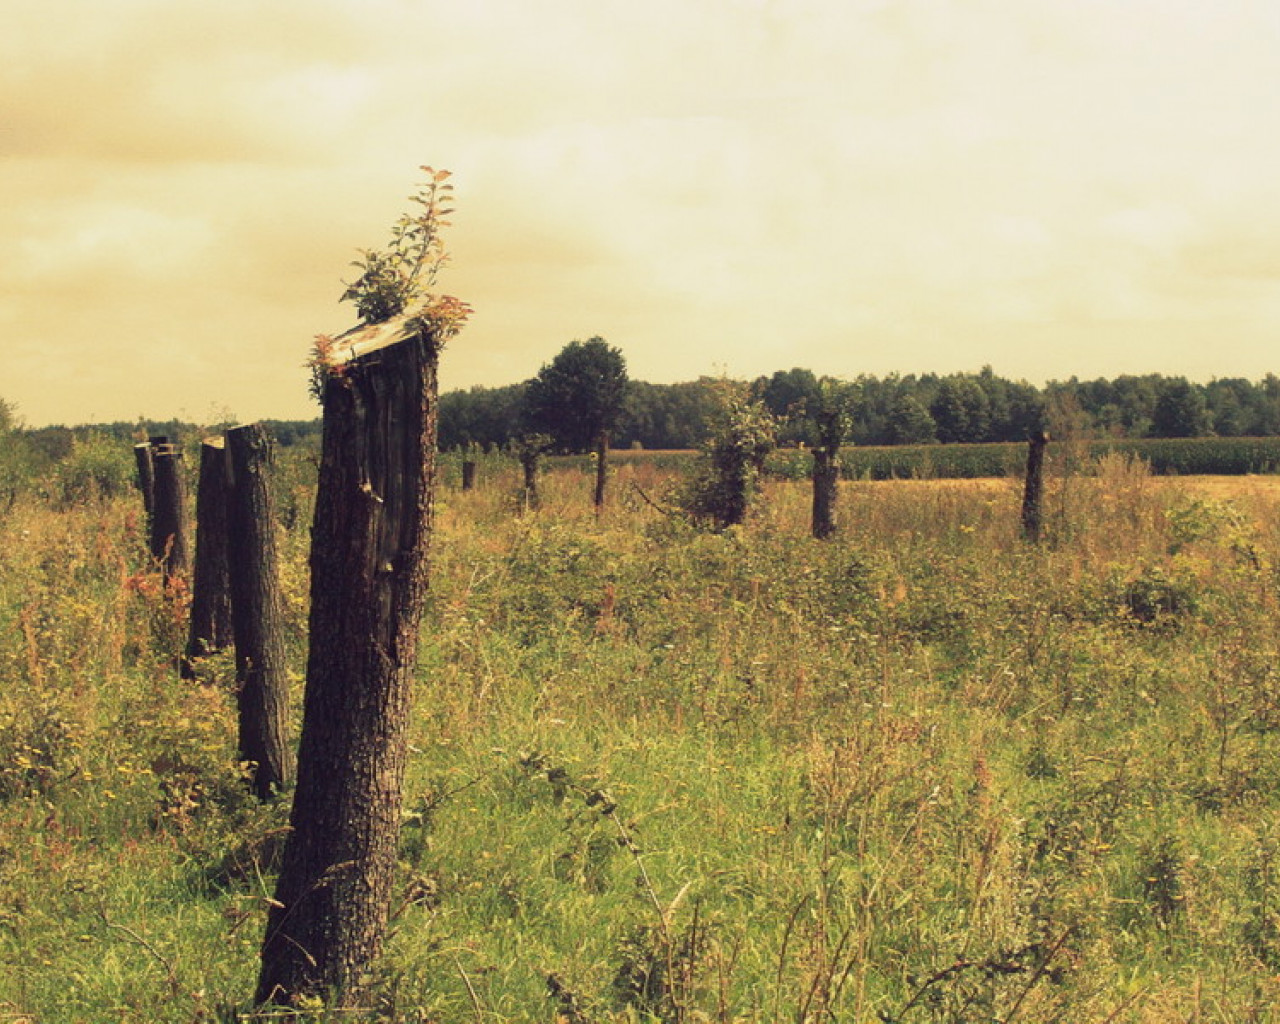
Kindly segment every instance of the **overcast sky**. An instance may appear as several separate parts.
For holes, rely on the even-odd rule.
[[[710,374],[750,377],[800,365],[830,375],[994,370],[1029,381],[1152,372],[1258,378],[1280,366],[1280,5],[1272,0],[472,0],[0,0],[0,392],[30,425],[178,416],[198,421],[316,416],[302,367],[314,335],[349,327],[354,314],[337,301],[358,248],[382,246],[426,164],[453,170],[458,204],[441,288],[471,303],[475,318],[442,356],[442,387],[507,384],[529,377],[569,341],[599,335],[624,351],[633,377],[662,383]]]

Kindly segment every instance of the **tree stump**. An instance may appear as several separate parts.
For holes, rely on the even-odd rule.
[[[166,584],[171,584],[184,575],[188,568],[185,501],[186,495],[182,463],[183,457],[179,446],[156,437],[151,444],[151,457],[153,472],[153,497],[150,542],[151,554],[161,567]]]
[[[150,545],[153,515],[154,489],[154,481],[151,446],[147,441],[133,445],[137,472],[136,484],[142,497],[148,541]]]
[[[388,915],[400,822],[407,728],[421,617],[426,596],[436,445],[437,341],[420,320],[402,317],[340,336],[322,370],[323,445],[312,539],[310,637],[303,719],[290,832],[264,942],[257,1002],[287,1003],[305,994],[344,1000],[357,993],[364,968],[381,950]]]
[[[1035,543],[1040,540],[1042,531],[1043,481],[1043,467],[1045,450],[1049,441],[1048,432],[1038,431],[1029,438],[1029,444],[1021,519],[1023,534],[1028,541]]]
[[[812,503],[811,528],[812,536],[819,539],[827,539],[835,533],[834,510],[837,494],[839,471],[838,461],[826,445],[813,448],[812,483],[813,488]]]
[[[462,461],[461,466],[461,485],[464,492],[473,490],[475,485],[477,464],[474,460],[468,459]]]
[[[227,489],[226,453],[223,438],[209,438],[202,443],[200,467],[196,501],[196,530],[189,637],[181,667],[183,678],[196,678],[196,661],[229,647],[234,637],[228,564]]]
[[[234,543],[228,544],[227,559],[235,642],[240,757],[251,764],[253,790],[263,800],[278,792],[290,780],[290,755],[287,739],[288,691],[283,625],[284,615],[277,550],[275,504],[270,482],[271,448],[265,429],[259,423],[226,430],[227,530]]]
[[[596,515],[599,516],[603,509],[605,502],[607,479],[608,432],[602,432],[597,439],[595,447],[595,481],[593,497],[593,502]]]
[[[525,510],[535,510],[539,508],[541,502],[538,483],[539,467],[541,451],[520,451],[519,458],[523,475],[522,503]]]

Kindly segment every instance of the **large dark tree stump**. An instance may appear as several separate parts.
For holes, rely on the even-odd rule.
[[[183,457],[180,447],[157,438],[151,442],[151,459],[153,471],[153,497],[150,542],[151,555],[161,566],[166,583],[172,583],[186,573],[189,564],[186,537],[186,492],[183,473]]]
[[[331,351],[346,354],[342,360],[329,359],[323,386],[323,447],[312,539],[310,640],[303,722],[290,833],[264,943],[257,1001],[284,1003],[306,994],[344,1001],[358,989],[362,971],[381,949],[389,908],[399,826],[408,719],[420,625],[427,587],[427,559],[435,469],[437,344],[417,320],[402,318],[337,338]]]
[[[196,502],[196,533],[189,638],[181,665],[183,678],[196,678],[195,666],[198,659],[217,653],[230,645],[233,638],[233,627],[228,564],[227,491],[227,475],[225,447],[222,438],[209,438],[202,443],[200,468]]]
[[[1043,473],[1044,455],[1050,436],[1042,430],[1030,436],[1028,452],[1021,519],[1023,534],[1028,541],[1037,542],[1041,539],[1043,521]]]
[[[464,492],[473,490],[475,485],[476,477],[477,464],[475,460],[466,459],[461,462],[461,487]]]
[[[228,565],[235,640],[240,757],[251,764],[252,784],[257,795],[264,800],[280,790],[291,777],[289,748],[287,741],[288,688],[283,630],[283,597],[280,589],[274,501],[270,483],[271,449],[264,427],[257,424],[226,430]]]

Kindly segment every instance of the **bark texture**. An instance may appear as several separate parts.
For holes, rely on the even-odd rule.
[[[1043,477],[1044,455],[1050,436],[1042,431],[1032,435],[1029,442],[1021,520],[1024,538],[1032,542],[1037,542],[1041,539],[1043,524]]]
[[[181,667],[183,678],[195,678],[197,660],[227,648],[234,640],[228,564],[227,477],[225,447],[221,437],[203,441],[196,501],[196,530],[189,637]]]
[[[263,800],[283,789],[291,777],[290,753],[287,740],[288,686],[285,654],[283,596],[280,588],[274,500],[270,482],[271,446],[265,430],[259,423],[226,431],[228,565],[236,654],[240,757],[251,764],[252,789]]]
[[[813,448],[812,480],[813,492],[811,523],[811,535],[819,539],[827,539],[835,533],[834,510],[836,501],[839,469],[836,453],[824,446]]]
[[[178,445],[157,442],[163,439],[153,439],[151,446],[153,474],[153,499],[150,540],[151,553],[161,566],[167,584],[186,574],[189,564],[186,536],[186,493],[183,470],[183,457]]]
[[[348,362],[324,383],[323,448],[312,541],[310,643],[296,791],[280,879],[265,936],[257,1001],[286,1003],[300,995],[318,995],[330,1001],[348,1000],[359,990],[362,971],[380,951],[388,915],[400,817],[408,719],[421,617],[427,588],[427,560],[435,469],[436,350],[431,338],[416,331],[400,342]]]

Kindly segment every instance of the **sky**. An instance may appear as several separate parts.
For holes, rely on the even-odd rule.
[[[499,386],[529,378],[571,340],[600,336],[623,351],[633,378],[665,383],[714,374],[746,379],[799,365],[834,377],[981,370],[1030,381],[1139,373],[1259,379],[1280,365],[1280,4],[1266,0],[474,0],[0,0],[0,394],[29,426],[179,417],[194,422],[317,417],[303,370],[314,336],[351,327],[355,311],[338,301],[360,249],[382,247],[428,165],[452,170],[457,202],[440,289],[471,303],[474,317],[441,356],[441,387]]]

